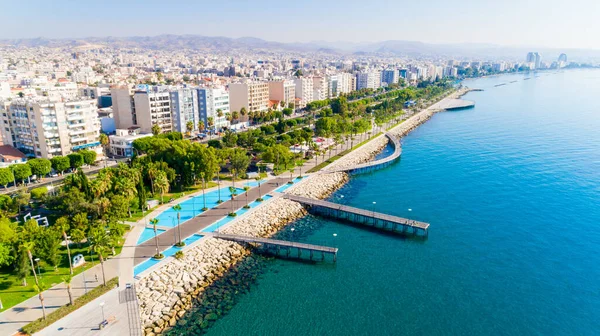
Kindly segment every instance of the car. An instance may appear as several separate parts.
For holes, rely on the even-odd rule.
[[[49,177],[58,177],[59,176],[58,173],[54,172],[52,173],[51,174],[50,172]]]

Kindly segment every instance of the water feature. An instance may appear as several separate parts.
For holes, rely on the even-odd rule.
[[[137,242],[136,245],[139,245],[154,237],[154,229],[152,228],[144,228],[144,229],[140,236],[139,237]],[[157,235],[159,235],[167,230],[161,229],[157,229]]]
[[[152,267],[152,266],[156,265],[166,258],[175,255],[176,252],[182,250],[182,248],[175,246],[173,246],[162,252],[165,258],[159,259],[151,258],[144,261],[134,267],[134,276],[136,276]],[[195,242],[204,236],[198,234],[194,234],[182,240],[184,241],[186,247],[187,246]],[[152,238],[154,234],[152,231]]]
[[[204,206],[204,199],[201,193],[198,196],[190,197],[185,201],[178,204],[182,207],[180,212],[181,222],[182,223],[202,213],[202,209]],[[170,207],[158,215],[159,223],[158,225],[165,227],[175,227],[177,224],[177,212]],[[206,201],[206,207],[210,209],[218,206],[219,194],[218,190],[205,193]],[[228,187],[222,187],[220,191],[221,200],[226,201],[231,200],[231,192]],[[236,194],[242,194],[244,190],[236,187]]]
[[[424,241],[400,238],[310,216],[295,223],[310,227],[303,234],[300,229],[281,233],[294,240],[340,247],[336,265],[302,263],[282,260],[271,261],[267,271],[249,293],[239,297],[231,310],[208,330],[208,335],[232,335],[244,330],[260,335],[492,335],[599,335],[600,325],[597,314],[600,310],[599,264],[600,228],[596,222],[600,215],[600,101],[596,98],[600,85],[600,71],[544,72],[524,82],[524,74],[486,78],[466,84],[487,90],[465,96],[478,104],[472,109],[438,114],[404,139],[402,160],[387,168],[370,174],[354,176],[349,183],[332,197],[335,201],[359,207],[369,207],[375,201],[376,210],[432,223],[429,238]]]
[[[291,184],[287,183],[282,186],[278,187],[275,191],[281,193],[283,192],[294,185],[294,184],[301,181],[303,179],[299,177],[298,177],[291,180],[295,183],[293,184]]]

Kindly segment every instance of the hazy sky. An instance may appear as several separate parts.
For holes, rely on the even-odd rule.
[[[354,42],[392,40],[409,40],[436,43],[491,43],[505,45],[600,49],[600,0],[410,0],[345,0],[302,0],[298,1],[264,0],[201,0],[189,1],[147,0],[143,1],[117,0],[88,1],[84,0],[32,0],[18,1],[0,0],[2,11],[0,19],[0,38],[31,38],[36,37],[63,38],[97,36],[147,36],[163,34],[192,34],[235,37],[250,36],[281,42],[302,42],[318,40]]]

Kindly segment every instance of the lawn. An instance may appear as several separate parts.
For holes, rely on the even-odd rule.
[[[16,272],[9,268],[2,268],[0,271],[0,298],[4,307],[1,311],[11,308],[11,307],[37,295],[37,293],[34,288],[35,280],[33,274],[27,276],[27,286],[22,286],[22,282],[17,277]],[[64,281],[61,279],[69,274],[69,264],[66,247],[62,247],[60,251],[61,258],[61,262],[59,266],[56,270],[51,266],[47,265],[41,260],[39,269],[40,271],[39,277],[41,282],[51,287]],[[86,261],[85,265],[74,269],[74,275],[78,274],[90,268],[99,263],[98,257],[94,252],[91,256],[86,245],[82,243],[81,247],[77,247],[77,244],[72,244],[70,249],[71,253],[71,258],[78,254],[84,254]],[[121,244],[114,249],[117,255],[121,252],[123,240]],[[36,272],[39,270],[36,264]]]

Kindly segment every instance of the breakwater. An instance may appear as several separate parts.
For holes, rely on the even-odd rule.
[[[183,318],[187,312],[202,306],[200,313],[206,313],[201,319],[200,323],[194,322],[192,326],[198,330],[208,327],[225,309],[214,307],[215,300],[203,301],[207,296],[212,298],[219,293],[225,296],[225,302],[230,302],[230,292],[219,289],[214,290],[215,282],[230,274],[239,274],[243,280],[246,272],[238,273],[237,265],[244,265],[243,261],[249,259],[250,251],[239,244],[219,239],[204,239],[196,246],[186,249],[183,260],[173,260],[141,279],[136,287],[140,306],[140,315],[145,335],[150,336],[165,334]],[[306,215],[306,211],[300,203],[280,198],[275,198],[242,218],[221,229],[223,233],[244,235],[268,238],[289,223]],[[314,174],[285,191],[293,195],[318,199],[326,198],[349,180],[348,174],[339,172],[331,173],[324,172],[319,174]],[[352,166],[369,161],[387,145],[388,139],[384,136],[379,136],[330,165],[335,169]],[[429,119],[436,112],[425,108],[388,132],[400,138]],[[235,286],[240,283],[237,279],[227,285]]]

